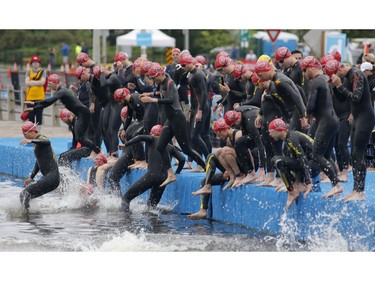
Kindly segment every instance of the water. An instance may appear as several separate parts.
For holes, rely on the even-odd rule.
[[[96,190],[90,198],[84,197],[79,193],[80,177],[72,171],[60,169],[64,182],[53,192],[31,200],[29,213],[22,210],[19,200],[19,194],[22,189],[23,180],[4,176],[0,178],[0,252],[159,252],[318,252],[322,251],[345,252],[353,250],[334,228],[334,221],[338,219],[333,217],[331,226],[324,225],[324,235],[318,235],[309,237],[308,241],[299,241],[295,236],[297,225],[284,214],[280,217],[281,234],[275,236],[236,225],[232,225],[210,220],[190,221],[184,214],[177,214],[173,212],[173,206],[160,206],[155,210],[148,210],[144,204],[136,199],[131,202],[131,214],[125,214],[119,211],[120,198]],[[359,245],[353,251],[369,251]],[[317,224],[316,233],[321,232],[322,228]],[[95,208],[91,206],[95,201]]]
[[[19,200],[23,180],[7,177],[0,177],[0,253],[0,265],[8,264],[2,270],[2,275],[18,273],[18,279],[22,279],[20,274],[29,279],[43,280],[41,274],[46,275],[46,280],[58,270],[60,279],[77,278],[100,280],[114,273],[116,278],[124,274],[123,266],[127,264],[126,275],[155,277],[155,273],[173,264],[173,268],[184,275],[194,277],[208,274],[209,279],[215,275],[222,279],[226,276],[242,278],[249,275],[248,268],[250,263],[253,267],[251,275],[262,274],[283,280],[276,269],[284,270],[286,252],[310,253],[315,252],[349,252],[348,246],[344,239],[332,229],[328,231],[330,235],[324,238],[313,238],[306,242],[298,241],[293,235],[295,226],[293,221],[288,221],[284,214],[281,219],[282,231],[281,235],[273,236],[242,227],[208,220],[190,221],[185,215],[172,213],[173,206],[162,206],[157,210],[148,211],[142,202],[134,201],[131,205],[132,212],[126,215],[118,211],[120,199],[97,191],[92,195],[96,202],[97,208],[87,208],[87,199],[80,195],[78,190],[79,176],[66,173],[64,183],[58,190],[32,200],[28,214],[22,211]],[[314,256],[309,255],[299,259],[294,256],[287,256],[286,259],[293,259],[296,264],[300,262],[300,268],[304,269]],[[332,260],[343,262],[336,256],[328,258],[326,254],[318,257],[319,263],[327,259],[327,264],[332,264]],[[35,271],[35,266],[43,265],[43,270],[37,276],[30,276],[29,272]],[[175,277],[176,271],[163,271],[163,276],[170,275]],[[203,265],[211,265],[216,268],[213,272]],[[345,261],[351,261],[349,266],[353,266],[352,260],[345,256]],[[99,269],[104,270],[103,276],[97,273]],[[268,267],[271,263],[274,270],[269,272]],[[82,271],[82,268],[90,268],[90,272]],[[283,256],[273,254],[278,252],[282,252]],[[177,252],[185,254],[177,257]],[[112,253],[109,257],[102,253]],[[122,256],[114,255],[117,251]],[[19,272],[20,263],[23,269]],[[17,252],[23,254],[14,256]],[[141,257],[135,253],[142,253]]]
[[[97,192],[92,195],[97,202],[97,208],[87,208],[87,200],[79,194],[77,184],[74,184],[74,177],[66,181],[63,188],[32,200],[30,204],[30,210],[28,214],[22,210],[19,201],[19,194],[22,189],[22,180],[7,178],[2,178],[0,185],[0,251],[17,252],[80,252],[111,251],[130,252],[146,251],[157,252],[181,252],[202,251],[206,252],[271,251],[276,251],[276,244],[271,240],[266,240],[264,235],[239,226],[229,225],[209,220],[191,221],[184,215],[172,213],[171,206],[161,206],[156,210],[148,210],[143,203],[136,200],[131,204],[131,213],[127,215],[119,211],[120,199],[107,194]],[[68,187],[74,185],[72,189]]]

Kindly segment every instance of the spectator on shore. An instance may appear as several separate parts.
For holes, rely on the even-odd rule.
[[[253,50],[254,49],[250,49],[248,53],[246,55],[245,59],[248,60],[257,60],[257,57]]]
[[[69,50],[69,46],[64,42],[61,43],[61,47],[60,51],[63,57],[63,61],[64,67],[67,63],[68,65]]]
[[[46,75],[45,71],[41,67],[41,61],[39,56],[32,56],[30,62],[31,68],[26,72],[25,77],[25,83],[27,87],[26,92],[25,101],[39,102],[45,99],[45,90],[44,86],[46,82]],[[36,122],[38,131],[40,132],[42,123],[43,115],[43,110],[42,108],[28,113],[28,120],[34,123]],[[26,104],[26,109],[33,106]]]

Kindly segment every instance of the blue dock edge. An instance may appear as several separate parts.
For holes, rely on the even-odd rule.
[[[348,244],[350,249],[355,251],[358,247],[363,251],[375,251],[375,176],[374,172],[368,172],[366,180],[366,201],[345,203],[337,200],[338,198],[323,199],[322,195],[330,189],[330,183],[321,183],[322,193],[310,193],[305,200],[301,194],[298,201],[298,205],[294,204],[286,213],[285,206],[287,196],[286,192],[275,192],[273,188],[267,187],[257,187],[253,184],[248,184],[232,190],[223,191],[221,186],[214,186],[208,213],[212,219],[227,223],[239,225],[257,230],[266,235],[288,235],[292,232],[296,239],[303,241],[309,241],[317,237],[334,238],[337,232]],[[200,197],[191,194],[200,188],[200,182],[205,177],[204,173],[189,173],[184,170],[181,174],[177,175],[177,181],[168,185],[166,189],[160,204],[173,206],[173,212],[180,213],[194,213],[200,209]],[[33,145],[19,146],[20,138],[12,138],[10,139],[0,139],[0,152],[1,158],[0,173],[25,178],[30,174],[35,160],[32,149]],[[126,174],[121,181],[122,192],[125,192],[130,185],[146,172],[142,170],[134,170]],[[69,138],[51,138],[52,145],[57,156],[68,148]],[[84,182],[88,168],[94,164],[92,160],[83,159],[75,164],[74,168],[81,176]],[[349,194],[354,186],[351,173],[348,182],[344,183],[345,189],[343,196]],[[145,192],[140,198],[146,202],[149,192]]]

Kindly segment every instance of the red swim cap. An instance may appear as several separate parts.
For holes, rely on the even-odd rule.
[[[53,75],[48,76],[48,82],[55,83],[55,84],[59,84],[60,80],[60,79],[59,75],[55,74],[51,74]]]
[[[290,57],[291,55],[291,54],[290,50],[286,47],[282,46],[284,47],[280,47],[276,50],[275,55],[276,61],[279,62],[282,60],[284,60]]]
[[[227,125],[231,126],[236,122],[238,121],[241,115],[241,113],[234,110],[229,110],[231,111],[227,111],[224,116],[224,119]]]
[[[268,126],[269,131],[275,131],[280,132],[285,131],[287,130],[287,126],[285,122],[281,119],[280,118],[276,118],[270,122],[269,127]]]
[[[213,129],[216,134],[217,132],[227,130],[229,127],[223,118],[220,118],[216,120],[213,124]]]
[[[151,128],[150,134],[154,136],[160,136],[163,129],[163,126],[159,124],[155,125]]]
[[[72,113],[70,111],[65,108],[60,110],[60,115],[59,115],[61,120],[67,120],[71,115],[72,117]]]
[[[130,96],[130,92],[127,88],[123,87],[125,88],[120,88],[115,91],[114,94],[114,98],[116,101],[120,101],[125,100],[125,99],[129,94]]]
[[[28,119],[29,113],[28,111],[24,111],[21,115],[20,118],[24,121],[26,121]]]
[[[28,121],[22,125],[22,132],[25,134],[32,131],[36,131],[36,129],[37,123],[34,123],[30,121]]]
[[[262,73],[267,72],[271,70],[271,66],[270,63],[265,60],[258,60],[255,66],[254,72],[258,74],[258,73]]]
[[[86,53],[82,52],[81,53],[77,55],[76,60],[76,61],[78,64],[82,64],[88,61],[89,60],[89,56]]]

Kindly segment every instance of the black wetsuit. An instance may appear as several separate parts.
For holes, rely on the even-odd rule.
[[[77,117],[74,116],[72,120],[71,124],[68,125],[69,129],[72,133],[73,137],[72,138],[72,146],[66,151],[60,154],[58,160],[58,165],[67,166],[65,167],[71,168],[72,161],[76,161],[81,159],[81,158],[90,156],[91,150],[90,148],[86,147],[81,147],[77,148],[78,143],[77,140],[75,133],[75,129],[74,129],[77,118]]]
[[[226,94],[221,103],[224,105],[226,110],[233,110],[233,105],[236,103],[240,103],[245,101],[247,97],[246,90],[246,82],[243,82],[238,79],[234,79],[236,78],[231,74],[224,76],[224,80],[230,89],[229,93]]]
[[[171,78],[168,77],[160,83],[160,97],[157,102],[162,105],[166,116],[167,120],[163,127],[163,128],[158,145],[159,152],[163,153],[171,139],[175,137],[181,149],[186,155],[191,156],[194,161],[199,165],[203,167],[205,166],[205,163],[201,157],[196,151],[191,148],[190,141],[188,135],[186,118],[182,112],[181,105],[178,98],[176,86]],[[165,165],[171,164],[168,156],[165,160]]]
[[[89,127],[87,131],[87,137],[94,142],[96,146],[101,147],[101,134],[99,130],[99,123],[101,111],[101,107],[100,104],[93,94],[91,84],[89,81],[84,81],[78,85],[78,90],[77,95],[79,100],[88,108],[90,108],[91,102],[95,104],[94,112],[90,112],[90,123]]]
[[[129,205],[132,199],[140,195],[149,189],[151,189],[151,193],[147,202],[147,206],[156,207],[158,203],[159,203],[165,189],[165,187],[159,187],[167,177],[167,173],[168,167],[160,159],[168,157],[166,149],[162,153],[157,149],[158,139],[160,139],[147,135],[140,135],[127,142],[124,145],[129,146],[135,143],[143,141],[148,143],[149,150],[148,151],[148,168],[147,173],[140,178],[134,183],[130,187],[122,197],[122,201],[121,208],[124,212],[129,211]]]
[[[188,81],[187,74],[181,66],[180,68],[171,73],[170,76],[172,78],[176,85],[178,92],[179,101],[182,103],[187,104],[185,105],[189,104],[188,89]]]
[[[74,128],[74,131],[77,142],[80,142],[82,146],[88,147],[96,153],[100,153],[100,148],[95,145],[91,140],[86,137],[86,132],[90,124],[90,112],[88,108],[73,94],[67,89],[59,86],[53,96],[47,99],[35,103],[34,109],[45,108],[51,105],[60,100],[63,105],[77,117]]]
[[[317,126],[314,139],[313,160],[318,163],[321,169],[329,178],[334,186],[338,183],[338,179],[334,163],[330,160],[332,152],[339,128],[339,120],[333,107],[333,100],[326,76],[322,74],[319,74],[309,81],[309,97],[306,109],[308,115],[315,117],[316,126]]]
[[[350,139],[351,141],[351,155],[353,170],[354,186],[353,191],[363,192],[365,188],[366,166],[364,157],[375,122],[375,118],[371,103],[370,91],[368,81],[361,70],[355,67],[352,67],[347,74],[346,79],[344,84],[337,88],[340,93],[346,96],[350,100],[351,108],[351,112],[353,116],[353,120]]]
[[[134,83],[134,76],[133,69],[133,65],[131,64],[124,69],[124,68],[119,69],[117,72],[117,74],[121,82],[122,86],[127,88],[128,87],[128,83]],[[135,89],[129,89],[131,93],[135,92]]]
[[[203,188],[203,186],[208,184],[212,186],[215,185],[222,185],[226,180],[223,176],[225,170],[215,154],[211,154],[207,156],[206,165],[206,177],[201,181],[201,185]],[[211,197],[211,193],[200,194],[201,204],[200,208],[203,209],[207,210],[210,197]],[[220,170],[220,172],[216,174],[216,168]]]
[[[318,164],[314,162],[312,157],[313,145],[314,140],[304,133],[297,131],[289,131],[284,141],[287,151],[286,156],[273,156],[272,161],[288,190],[288,191],[292,191],[292,185],[296,180],[307,184],[311,183],[311,178],[314,178],[318,176],[320,171]]]
[[[260,108],[261,104],[261,98],[264,91],[263,90],[259,88],[255,88],[253,93],[252,94],[247,96],[247,99],[243,102],[240,103],[240,106],[247,105],[255,106],[259,108]]]
[[[277,95],[282,98],[280,100],[288,113],[289,117],[287,121],[289,124],[289,128],[293,130],[296,129],[300,130],[301,128],[300,120],[299,119],[305,116],[306,109],[303,100],[299,91],[297,87],[291,79],[284,74],[278,71],[277,70],[275,74],[272,78],[272,80],[275,84],[276,91]]]
[[[134,163],[135,160],[141,161],[145,161],[145,153],[144,148],[142,143],[136,143],[131,146],[127,146],[123,149],[121,154],[119,158],[113,166],[109,175],[109,181],[111,188],[111,192],[116,195],[120,195],[121,193],[120,181],[121,179],[129,169],[129,166]],[[135,137],[139,135],[144,135],[144,130],[143,121],[134,120],[125,130],[126,136],[126,141],[129,141]]]
[[[25,188],[20,194],[20,200],[22,205],[27,209],[29,208],[29,201],[34,198],[41,196],[46,193],[50,192],[54,190],[59,186],[60,180],[60,176],[57,163],[56,158],[48,138],[42,135],[39,135],[34,139],[30,142],[34,144],[34,152],[36,160],[33,170],[31,173],[29,178],[34,179],[38,172],[41,171],[42,177],[36,182],[32,183]]]
[[[114,73],[110,73],[106,80],[106,84],[108,93],[109,101],[109,105],[105,107],[102,112],[103,118],[102,134],[108,136],[109,143],[108,145],[110,149],[107,152],[110,154],[116,154],[118,150],[119,139],[118,138],[118,131],[121,125],[121,119],[120,114],[122,106],[118,102],[114,100],[114,93],[117,89],[121,88],[121,82],[118,76]]]
[[[191,94],[190,102],[191,102],[190,116],[191,132],[191,142],[194,150],[195,150],[201,155],[208,156],[209,152],[207,147],[201,136],[203,132],[203,128],[207,121],[209,117],[210,110],[206,82],[204,73],[201,69],[195,68],[188,75],[189,86]],[[201,121],[196,121],[195,117],[198,110],[202,110],[202,117]]]
[[[266,153],[266,162],[267,172],[274,172],[274,167],[271,160],[276,155],[282,155],[282,140],[275,140],[270,137],[268,128],[271,121],[277,118],[282,118],[286,123],[288,119],[288,114],[285,110],[285,107],[282,106],[282,98],[277,94],[276,89],[274,82],[270,81],[269,87],[266,91],[266,93],[263,97],[259,114],[262,118],[261,125],[261,134],[263,143],[265,147]]]
[[[202,139],[205,143],[209,153],[213,152],[212,151],[212,144],[210,134],[211,123],[212,105],[212,98],[211,93],[212,95],[212,89],[214,78],[214,76],[209,71],[205,70],[203,70],[206,80],[207,95],[208,111],[208,115],[202,127],[201,134],[200,134]]]
[[[242,142],[245,141],[245,145],[241,149],[249,149],[253,152],[256,147],[257,154],[253,154],[254,158],[255,158],[259,161],[255,163],[255,169],[260,168],[264,168],[266,161],[266,154],[265,147],[262,141],[260,130],[256,128],[254,122],[259,112],[259,108],[254,106],[241,106],[236,109],[236,111],[241,112],[241,120],[240,127],[245,138],[237,141],[238,148],[236,149],[238,150]],[[250,162],[250,159],[245,158],[245,162]]]
[[[147,103],[143,105],[144,107],[144,130],[145,134],[149,134],[149,133],[151,129],[154,125],[158,124],[158,112],[159,112],[158,105],[154,103]],[[144,76],[140,77],[135,77],[136,92],[140,94],[141,94],[145,92],[152,92],[156,89],[147,85],[144,80]]]
[[[336,158],[339,169],[341,171],[348,168],[350,163],[350,156],[348,147],[348,143],[350,135],[351,126],[348,119],[350,114],[350,102],[348,98],[344,95],[338,92],[337,88],[331,86],[331,90],[333,95],[333,105],[336,113],[339,119],[339,129],[336,140],[335,145]]]

